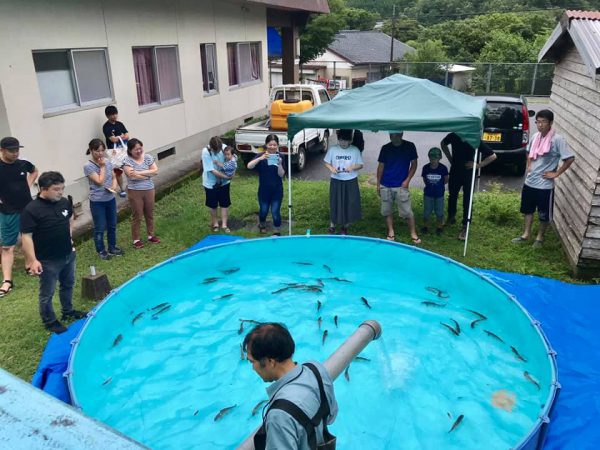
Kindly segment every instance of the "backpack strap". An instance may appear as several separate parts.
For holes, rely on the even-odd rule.
[[[293,417],[305,430],[307,434],[309,448],[312,450],[316,450],[317,447],[316,442],[316,438],[315,427],[312,420],[304,413],[304,411],[291,401],[284,399],[277,399],[272,404],[269,409],[279,409],[284,411]]]
[[[328,401],[325,392],[321,375],[316,366],[311,363],[304,363],[303,365],[311,370],[316,378],[318,383],[320,394],[320,405],[319,409],[313,418],[313,423],[316,427],[322,420],[324,423],[325,428],[326,426],[326,419],[330,412],[329,402]]]

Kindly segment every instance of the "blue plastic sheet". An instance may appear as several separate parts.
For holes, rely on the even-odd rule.
[[[559,380],[562,389],[552,417],[544,450],[568,449],[589,450],[600,448],[600,429],[594,425],[600,420],[600,335],[600,307],[600,286],[574,285],[540,277],[515,274],[491,270],[479,270],[518,299],[534,318],[541,322],[542,327],[558,357]],[[32,380],[33,384],[65,402],[71,403],[64,374],[71,348],[70,342],[77,336],[85,321],[81,320],[72,324],[66,332],[60,335],[51,335],[37,371]],[[182,253],[206,247],[245,239],[237,236],[225,235],[211,235],[200,241]]]

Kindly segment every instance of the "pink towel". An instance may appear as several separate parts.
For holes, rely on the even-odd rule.
[[[552,128],[543,138],[540,132],[536,133],[531,144],[529,154],[529,158],[536,160],[538,156],[544,155],[550,151],[552,139],[554,135],[554,131]]]

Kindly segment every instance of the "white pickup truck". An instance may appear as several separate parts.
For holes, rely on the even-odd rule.
[[[266,137],[270,134],[276,134],[279,139],[281,154],[287,154],[291,148],[292,163],[297,171],[302,171],[306,163],[306,152],[315,150],[325,152],[328,148],[331,129],[306,129],[297,133],[289,143],[286,130],[275,130],[270,127],[270,119],[238,128],[235,134],[236,147],[245,164],[254,158],[256,154],[262,152]],[[325,86],[317,85],[290,84],[273,87],[270,96],[270,101],[291,99],[289,101],[310,100],[316,106],[331,100]]]

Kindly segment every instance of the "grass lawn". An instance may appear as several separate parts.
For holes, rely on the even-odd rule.
[[[544,248],[535,251],[530,245],[519,246],[510,243],[510,239],[519,235],[522,229],[522,217],[519,213],[519,193],[496,190],[477,194],[475,198],[474,222],[472,227],[467,258],[462,257],[463,243],[455,239],[459,231],[459,225],[448,227],[443,236],[428,235],[422,236],[424,248],[447,256],[472,267],[491,268],[507,271],[544,276],[572,282],[569,267],[556,234],[549,229]],[[138,273],[180,252],[212,232],[208,227],[209,217],[200,180],[192,176],[158,200],[155,212],[157,233],[163,241],[158,245],[148,245],[142,250],[133,250],[131,246],[128,218],[119,224],[118,234],[119,244],[126,252],[126,256],[103,262],[96,257],[92,239],[77,243],[78,258],[74,302],[76,309],[89,310],[96,302],[81,300],[81,277],[89,272],[89,266],[93,265],[107,273],[113,287],[118,286]],[[49,335],[42,326],[38,311],[38,280],[24,274],[22,258],[17,257],[14,276],[15,290],[0,301],[0,314],[2,321],[0,332],[0,367],[30,382]],[[294,234],[303,234],[310,228],[312,234],[325,234],[328,226],[328,182],[316,181],[295,181],[293,185],[294,205]],[[246,227],[233,233],[249,238],[256,237],[257,205],[257,177],[242,169],[232,184],[232,205],[229,216],[246,223]],[[364,220],[350,228],[352,234],[382,238],[387,234],[383,219],[379,212],[379,201],[375,189],[364,177],[360,179]],[[413,190],[413,207],[419,225],[422,212],[422,190]],[[410,243],[410,237],[405,223],[396,226],[396,241]],[[177,280],[165,280],[166,289]],[[59,301],[55,297],[55,308],[60,315]],[[287,219],[287,206],[282,208],[283,217]]]

